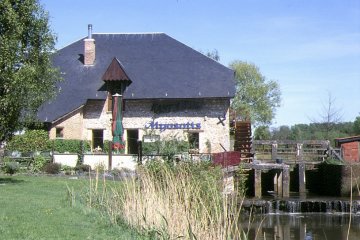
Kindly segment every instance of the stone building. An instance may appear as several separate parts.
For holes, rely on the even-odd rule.
[[[113,61],[118,65],[119,71],[128,76],[131,82],[123,94],[123,116],[124,138],[126,145],[126,153],[135,153],[137,141],[149,141],[174,137],[189,141],[193,147],[202,153],[223,151],[223,148],[230,149],[229,129],[229,111],[230,99],[234,97],[235,89],[234,72],[230,69],[211,59],[163,33],[109,34],[93,34],[90,24],[88,36],[77,41],[61,49],[54,55],[53,60],[54,65],[59,68],[64,80],[58,84],[59,92],[55,99],[43,105],[38,113],[39,119],[48,124],[50,138],[91,140],[92,148],[103,147],[103,140],[112,140],[111,125],[111,97],[102,78]]]

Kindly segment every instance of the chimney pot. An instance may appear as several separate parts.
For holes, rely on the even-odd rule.
[[[92,39],[92,24],[88,24],[88,39]]]

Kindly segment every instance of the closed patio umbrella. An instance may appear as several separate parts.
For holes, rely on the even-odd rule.
[[[123,116],[122,111],[122,95],[118,94],[114,94],[116,95],[113,95],[113,102],[112,123],[112,128],[113,142],[113,146],[112,146],[114,150],[118,151],[125,148],[125,144],[123,140],[123,135],[124,129],[123,131],[122,116]]]

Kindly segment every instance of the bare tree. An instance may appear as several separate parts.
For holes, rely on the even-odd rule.
[[[324,137],[328,140],[331,131],[333,131],[337,123],[341,123],[343,114],[341,108],[337,107],[336,104],[336,98],[330,93],[332,92],[328,92],[327,98],[327,102],[326,103],[322,103],[322,108],[320,112],[319,113],[319,118],[317,119],[310,119],[314,124],[318,124],[322,129],[324,133]]]

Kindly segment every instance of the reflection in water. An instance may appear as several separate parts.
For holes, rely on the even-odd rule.
[[[338,240],[347,239],[348,229],[350,224],[349,240],[356,240],[360,239],[360,214],[352,215],[350,223],[350,214],[341,214],[315,213],[317,214],[308,213],[306,214],[274,214],[258,215],[254,217],[249,229],[249,225],[247,220],[243,218],[241,226],[248,232],[249,239],[266,240],[322,240],[320,239],[329,240]]]

